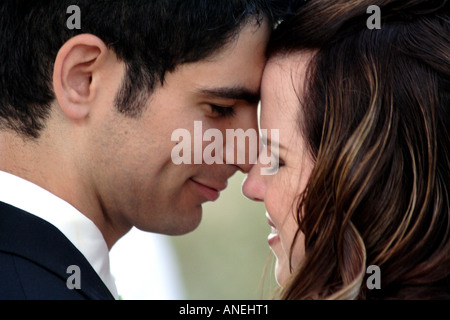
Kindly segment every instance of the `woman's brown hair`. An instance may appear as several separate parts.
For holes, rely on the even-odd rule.
[[[297,218],[299,229],[305,236],[305,256],[298,270],[294,270],[291,279],[279,296],[284,299],[450,299],[450,167],[450,30],[449,3],[445,1],[332,0],[328,1],[306,1],[295,14],[282,22],[273,35],[269,49],[269,57],[312,51],[316,52],[309,65],[304,96],[298,98],[303,121],[299,124],[316,164],[305,190],[299,200]],[[370,290],[366,285],[366,270],[369,265],[377,265],[381,271],[381,289]],[[370,5],[377,5],[381,10],[381,29],[369,29],[366,24],[368,18],[367,9]]]

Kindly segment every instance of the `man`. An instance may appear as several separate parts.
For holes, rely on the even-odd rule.
[[[269,3],[261,0],[234,1],[182,0],[160,1],[26,1],[2,1],[0,7],[0,299],[107,299],[119,298],[109,270],[108,249],[133,226],[142,230],[170,235],[180,235],[194,230],[200,223],[203,203],[216,198],[236,170],[249,171],[249,164],[202,165],[174,165],[170,153],[177,143],[171,141],[171,133],[178,128],[194,129],[194,121],[202,121],[203,130],[216,128],[223,132],[227,129],[257,129],[256,108],[259,97],[260,80],[265,61],[265,49],[273,19]],[[81,29],[69,28],[67,9],[72,5],[79,9]]]

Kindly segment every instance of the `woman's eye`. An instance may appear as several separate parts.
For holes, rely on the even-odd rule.
[[[226,107],[215,105],[211,105],[210,104],[212,113],[213,113],[218,116],[216,117],[223,118],[230,118],[234,116],[235,116],[235,111],[233,107]]]
[[[277,160],[279,161],[275,161],[272,163],[271,164],[270,168],[268,168],[269,172],[274,174],[277,173],[279,169],[285,165],[283,161],[280,159]]]

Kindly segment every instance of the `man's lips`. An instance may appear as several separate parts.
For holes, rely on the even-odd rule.
[[[226,188],[227,184],[226,182],[224,183],[201,182],[192,178],[189,180],[192,181],[194,185],[205,198],[210,201],[214,201],[218,199],[220,192]]]

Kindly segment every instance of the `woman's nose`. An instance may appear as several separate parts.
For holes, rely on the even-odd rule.
[[[251,200],[256,201],[264,201],[265,192],[266,186],[263,177],[260,173],[260,166],[257,164],[252,167],[252,168],[244,181],[242,186],[242,190],[244,195]]]

